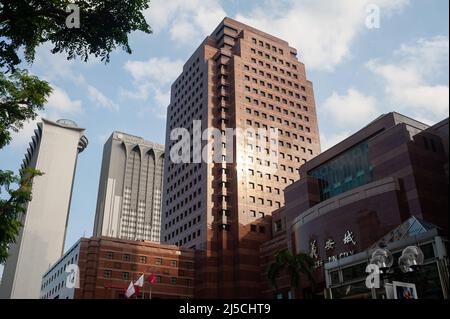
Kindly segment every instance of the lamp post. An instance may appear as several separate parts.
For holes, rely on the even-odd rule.
[[[403,251],[401,255],[398,260],[398,267],[403,274],[408,274],[416,273],[423,264],[424,260],[424,256],[422,250],[417,246],[407,246]],[[378,248],[373,252],[371,257],[370,264],[377,266],[382,279],[383,279],[383,287],[386,283],[390,276],[390,271],[396,269],[392,267],[394,260],[392,253],[388,249],[384,248]],[[376,288],[372,285],[372,298],[377,300]]]

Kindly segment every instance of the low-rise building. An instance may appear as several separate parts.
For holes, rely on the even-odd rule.
[[[125,298],[125,292],[130,283],[136,281],[143,273],[146,279],[146,285],[133,298],[171,299],[175,298],[188,299],[193,298],[194,292],[195,264],[195,255],[193,250],[185,249],[170,245],[163,245],[156,243],[144,241],[133,241],[104,237],[98,238],[83,238],[43,275],[41,291],[41,298],[96,299],[118,299]],[[148,280],[153,273],[155,277],[155,283],[151,285]],[[78,273],[78,281],[73,274],[74,268]]]

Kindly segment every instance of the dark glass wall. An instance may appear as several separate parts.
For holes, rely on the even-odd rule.
[[[322,202],[323,201],[335,196],[373,181],[373,167],[370,161],[368,151],[368,143],[365,141],[350,149],[324,164],[309,172],[309,175],[315,177],[319,182],[320,197]]]

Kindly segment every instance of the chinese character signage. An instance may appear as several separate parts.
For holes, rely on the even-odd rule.
[[[324,262],[328,262],[337,261],[338,259],[350,256],[354,254],[354,250],[352,249],[343,252],[337,255],[333,255],[328,257],[325,261],[321,260],[319,254],[319,249],[317,240],[311,240],[309,248],[310,248],[309,254],[315,261],[315,267],[319,268],[323,266]],[[357,244],[354,233],[348,229],[342,236],[342,241],[345,246],[349,248],[353,248]],[[331,252],[335,249],[336,243],[335,241],[331,236],[325,240],[323,248],[326,253]]]

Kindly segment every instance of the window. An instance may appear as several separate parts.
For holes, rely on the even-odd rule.
[[[104,273],[104,277],[107,278],[111,278],[112,276],[112,271],[110,270],[105,270]]]
[[[113,252],[107,252],[106,254],[106,258],[109,259],[113,259],[114,255]]]
[[[275,231],[278,232],[282,230],[282,222],[281,220],[277,220],[276,222],[275,220]]]
[[[177,265],[177,261],[176,260],[172,260],[171,262],[171,266],[174,267],[178,266]]]
[[[147,257],[145,256],[141,256],[139,257],[140,263],[147,263]]]
[[[130,275],[129,272],[123,272],[122,275],[122,279],[124,280],[128,280],[130,279]]]
[[[131,256],[128,254],[124,254],[123,256],[123,260],[126,261],[130,261],[131,260]]]
[[[177,278],[175,277],[171,277],[171,284],[176,284],[177,282]]]
[[[155,264],[158,265],[162,265],[162,258],[156,258],[155,260]]]

